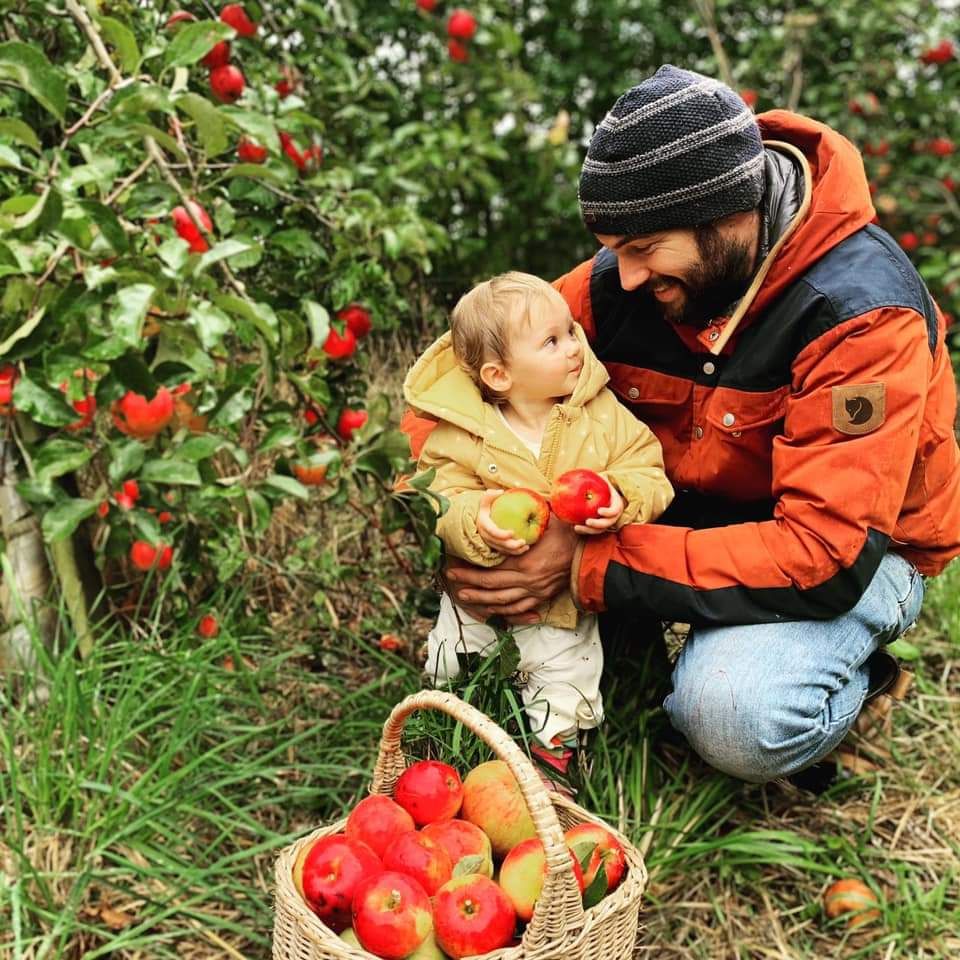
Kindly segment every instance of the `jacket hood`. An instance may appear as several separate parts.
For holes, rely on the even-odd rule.
[[[415,363],[405,378],[403,391],[406,401],[419,413],[449,422],[478,436],[483,436],[488,429],[505,429],[492,405],[484,401],[479,390],[468,375],[460,366],[453,352],[451,335],[448,331],[432,344]],[[596,396],[608,381],[609,375],[588,344],[582,326],[575,324],[576,334],[583,347],[583,366],[573,393],[563,403],[564,407],[581,408]]]

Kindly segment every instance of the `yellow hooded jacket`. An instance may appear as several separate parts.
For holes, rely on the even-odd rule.
[[[429,435],[418,462],[419,472],[437,469],[430,489],[450,499],[450,507],[438,520],[437,533],[450,553],[477,565],[494,567],[505,557],[485,543],[476,530],[481,493],[487,489],[526,487],[548,497],[554,479],[568,470],[586,467],[606,477],[620,492],[626,505],[616,527],[655,520],[673,500],[673,490],[664,472],[661,445],[651,430],[633,416],[605,385],[609,376],[590,348],[579,324],[575,327],[584,349],[584,363],[574,391],[564,402],[555,405],[545,430],[538,459],[508,427],[494,406],[484,401],[477,387],[454,356],[449,332],[443,335],[417,360],[404,381],[405,400],[417,411],[440,421]],[[568,592],[552,600],[543,621],[558,627],[575,628],[578,613]]]

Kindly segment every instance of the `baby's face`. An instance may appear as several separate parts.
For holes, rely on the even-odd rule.
[[[574,322],[566,305],[549,303],[531,311],[528,318],[517,320],[511,331],[508,368],[513,384],[510,392],[512,401],[515,392],[530,400],[564,397],[573,392],[583,364],[583,347],[575,332]]]

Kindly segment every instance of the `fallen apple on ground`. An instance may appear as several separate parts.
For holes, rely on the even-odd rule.
[[[847,916],[846,924],[849,929],[871,923],[880,918],[879,902],[873,891],[861,880],[854,878],[847,878],[835,882],[823,893],[823,903],[826,914],[831,919],[842,916]]]
[[[536,543],[546,530],[549,522],[550,508],[545,498],[535,491],[524,488],[513,488],[499,495],[493,502],[490,508],[490,515],[494,524],[502,529],[510,531],[516,537],[529,545]]]

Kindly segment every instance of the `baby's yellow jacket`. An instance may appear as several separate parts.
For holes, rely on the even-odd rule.
[[[449,332],[440,337],[414,364],[404,382],[404,397],[417,412],[438,419],[419,457],[418,472],[437,469],[430,489],[449,498],[450,507],[438,520],[437,533],[451,554],[481,566],[495,566],[505,557],[482,541],[477,528],[480,494],[486,489],[525,487],[549,497],[553,480],[567,470],[586,467],[606,477],[620,492],[626,505],[616,527],[655,520],[671,502],[674,493],[664,471],[661,445],[651,430],[632,415],[605,385],[609,376],[587,343],[581,327],[575,327],[584,348],[584,362],[575,390],[565,401],[555,405],[546,426],[538,459],[509,429],[494,406],[484,401],[477,387],[455,358]],[[574,628],[579,614],[568,591],[554,599],[542,613],[546,624]]]

